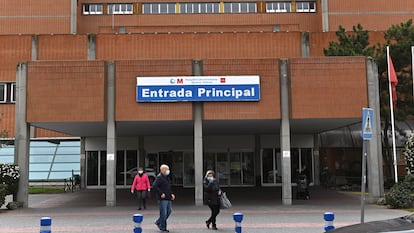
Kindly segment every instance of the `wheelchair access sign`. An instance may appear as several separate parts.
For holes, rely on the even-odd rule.
[[[363,140],[368,140],[372,139],[373,129],[373,125],[374,113],[373,109],[369,108],[363,108],[362,111],[362,136]]]

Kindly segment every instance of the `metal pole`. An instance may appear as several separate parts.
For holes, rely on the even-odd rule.
[[[411,52],[412,62],[412,66],[413,68],[414,66],[414,46],[411,46]],[[414,97],[414,69],[412,68],[412,74],[413,88],[413,99]]]
[[[395,129],[394,114],[394,110],[392,94],[391,80],[390,65],[391,67],[390,61],[389,48],[387,45],[387,70],[389,82],[389,89],[390,109],[391,123],[392,139],[392,143],[394,166],[394,173],[395,183],[398,183],[398,170],[397,165],[396,148]]]
[[[362,163],[361,188],[361,223],[364,223],[364,216],[365,198],[366,180],[366,171],[367,153],[367,140],[363,140],[363,144],[362,159]]]

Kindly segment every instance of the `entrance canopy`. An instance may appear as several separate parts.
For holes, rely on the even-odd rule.
[[[206,135],[229,135],[248,134],[252,135],[257,134],[273,134],[280,131],[280,120],[276,119],[272,120],[217,120],[203,121],[203,133]],[[117,133],[119,136],[160,135],[171,135],[186,136],[193,135],[193,121],[141,121],[139,122],[117,122]],[[71,135],[82,137],[95,136],[106,136],[106,122],[76,122],[54,123],[31,123],[34,126],[64,133]],[[347,119],[314,119],[292,120],[290,124],[292,133],[309,134],[316,134],[354,124],[361,121],[361,119],[353,118]]]

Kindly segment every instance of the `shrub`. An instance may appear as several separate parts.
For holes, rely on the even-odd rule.
[[[407,175],[406,175],[403,182],[406,183],[407,183],[408,187],[410,187],[410,192],[413,193],[414,193],[414,174],[409,174]]]
[[[7,185],[6,194],[7,195],[13,194],[13,195],[17,194],[18,186],[18,184],[20,176],[19,168],[17,165],[11,164],[0,164],[0,184],[4,184]]]
[[[408,182],[400,182],[400,183],[396,183],[385,197],[386,199],[386,203],[392,208],[409,208],[413,206],[414,201],[414,197],[411,196],[411,188]]]
[[[4,205],[5,203],[5,198],[7,189],[7,185],[3,184],[0,184],[0,207]]]

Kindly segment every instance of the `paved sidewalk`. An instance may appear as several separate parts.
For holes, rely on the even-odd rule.
[[[142,225],[143,233],[152,233],[159,232],[153,222],[158,216],[156,200],[150,198],[147,210],[140,211],[136,210],[135,200],[128,190],[118,190],[117,195],[117,207],[105,207],[105,190],[83,190],[74,193],[29,195],[29,208],[11,211],[5,210],[0,210],[0,233],[14,233],[39,232],[39,219],[44,216],[52,216],[52,232],[73,233],[81,232],[85,233],[106,232],[116,233],[127,232],[132,232],[134,225],[132,221],[133,214],[139,213],[144,215],[144,220]],[[273,232],[282,233],[302,233],[323,232],[324,223],[322,214],[327,211],[335,212],[334,226],[338,227],[358,223],[360,219],[360,200],[358,195],[312,187],[310,200],[294,200],[293,205],[289,206],[282,205],[280,199],[281,188],[234,188],[226,190],[233,205],[231,209],[223,210],[218,217],[218,232],[234,232],[234,223],[232,216],[234,212],[240,212],[244,214],[242,225],[244,233],[269,233]],[[178,189],[177,194],[177,199],[173,207],[173,212],[168,221],[168,227],[171,233],[200,233],[213,231],[207,229],[204,223],[209,214],[209,210],[206,206],[198,207],[194,206],[193,189]],[[366,204],[365,209],[365,222],[399,217],[407,215],[407,211],[388,209],[382,206]]]

